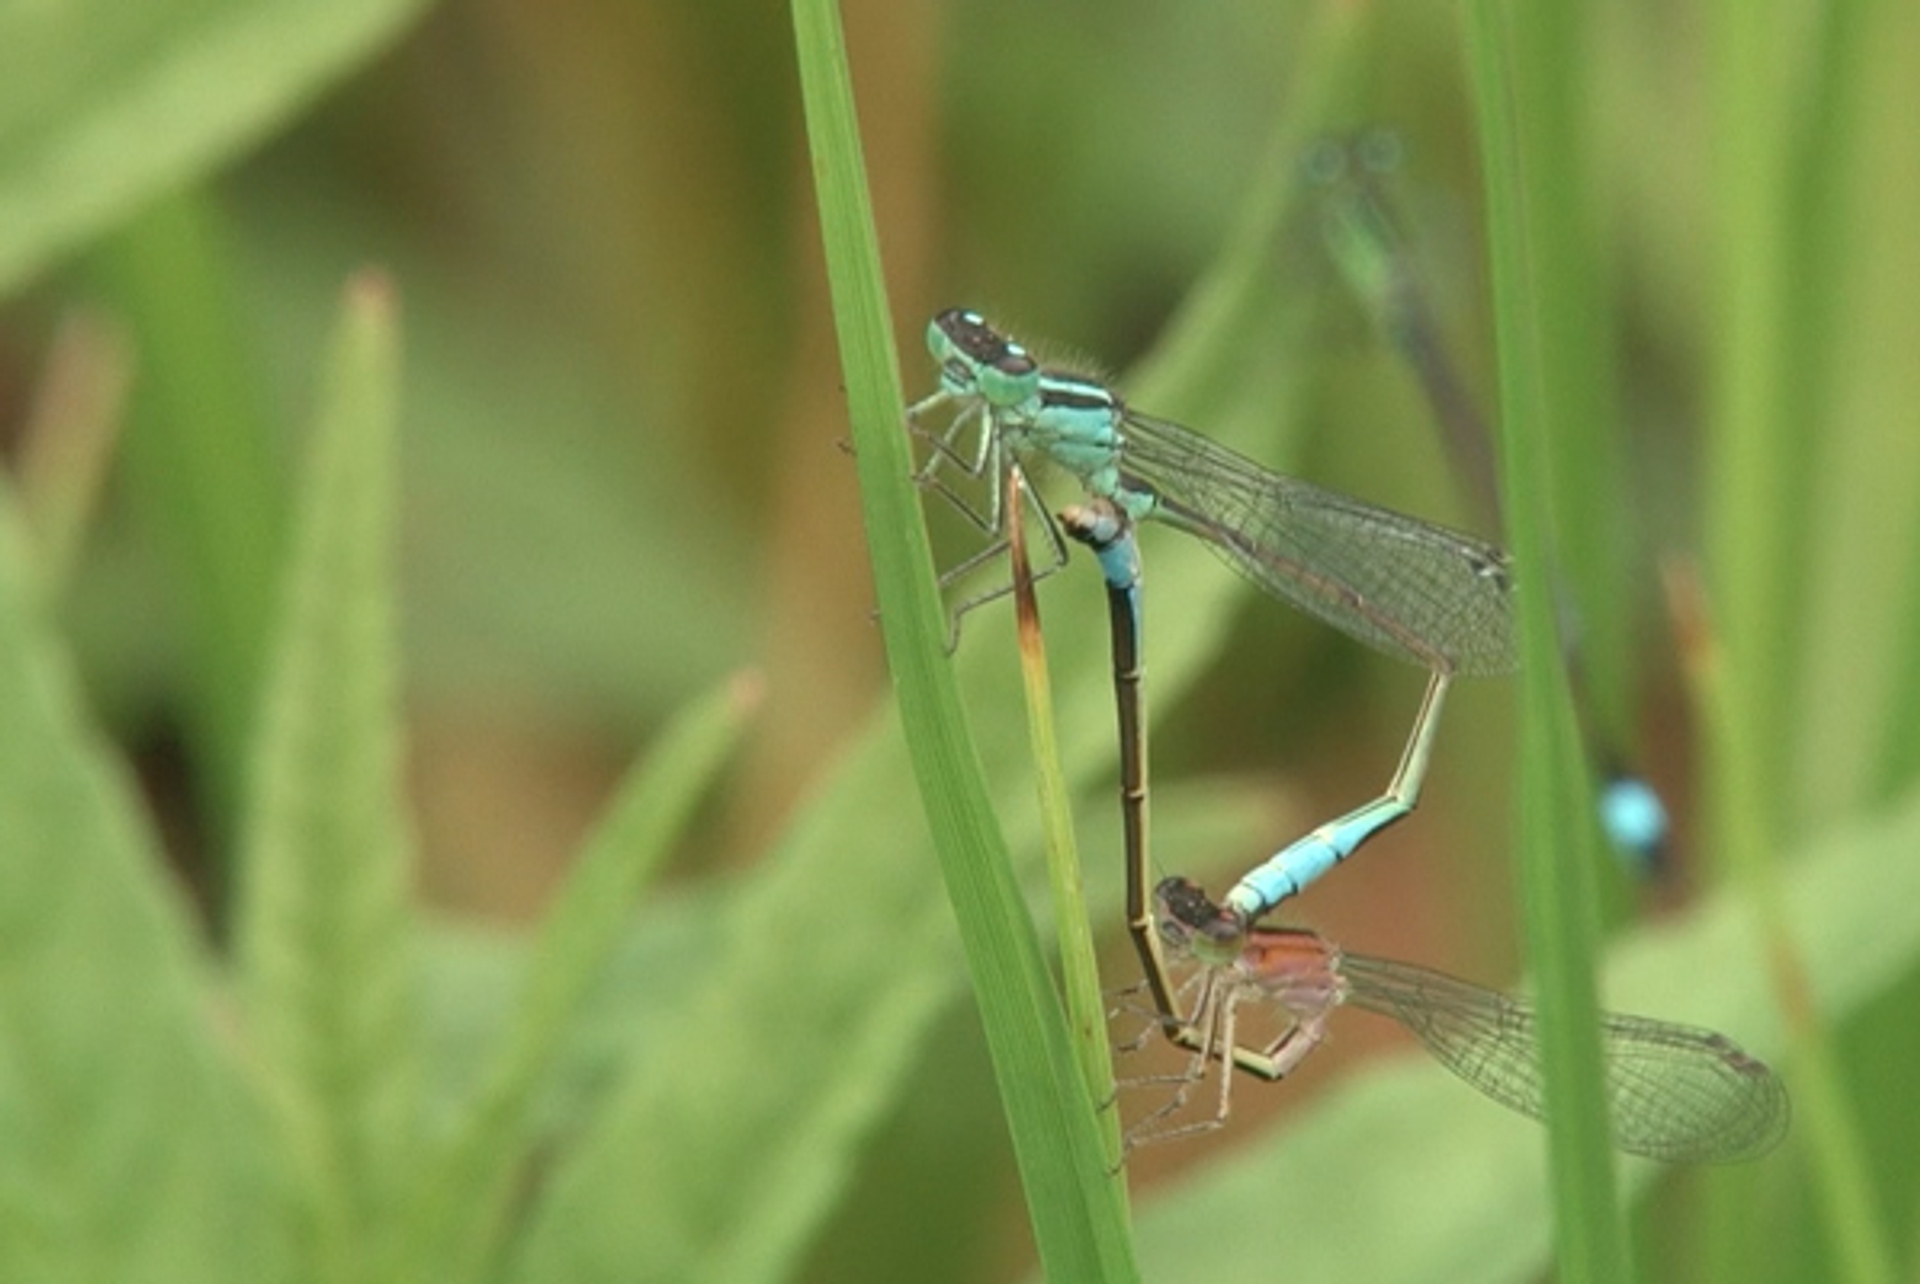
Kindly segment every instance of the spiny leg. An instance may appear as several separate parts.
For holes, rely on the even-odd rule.
[[[1032,580],[1037,583],[1058,571],[1067,563],[1068,555],[1064,540],[1051,514],[1028,485],[1022,485],[1023,504],[1037,517],[1046,540],[1047,559],[1032,567]],[[950,611],[949,653],[957,647],[964,617],[973,610],[1008,595],[1013,587],[1010,580],[962,600]],[[997,557],[1008,549],[1009,543],[1002,532],[1001,538],[941,574],[939,581],[943,590],[973,570]],[[1012,471],[1021,471],[1018,463],[1008,459],[1007,467]],[[1014,514],[1011,520],[1020,520],[1020,514]]]
[[[911,434],[929,445],[931,454],[915,473],[916,480],[930,478],[944,461],[977,480],[987,476],[987,464],[995,439],[995,430],[990,411],[986,406],[976,403],[965,407],[953,416],[944,430],[935,431],[922,427],[920,421],[922,415],[954,399],[953,394],[938,392],[908,408],[905,420]],[[969,428],[975,428],[977,435],[971,448],[963,451],[955,445]]]
[[[1159,1077],[1177,1086],[1168,1101],[1133,1125],[1122,1141],[1128,1153],[1142,1145],[1178,1140],[1219,1130],[1225,1125],[1230,1111],[1232,1073],[1224,1058],[1230,1049],[1235,1049],[1239,987],[1222,973],[1211,972],[1200,1018],[1183,1030],[1176,1042],[1192,1041],[1193,1055],[1184,1074]],[[1188,1106],[1195,1088],[1203,1082],[1211,1067],[1219,1077],[1218,1094],[1212,1117],[1172,1126],[1161,1126],[1164,1121],[1179,1114]]]
[[[1179,987],[1178,996],[1184,998],[1197,987],[1199,992],[1192,1019],[1167,1037],[1190,1053],[1185,1065],[1177,1072],[1133,1077],[1123,1082],[1126,1088],[1172,1087],[1166,1100],[1127,1129],[1122,1146],[1127,1153],[1144,1144],[1178,1138],[1218,1128],[1219,1117],[1195,1123],[1167,1125],[1165,1121],[1177,1117],[1189,1108],[1194,1092],[1233,1043],[1236,989],[1232,976],[1218,969],[1207,967]],[[1225,1066],[1218,1071],[1225,1077]]]
[[[1151,1004],[1139,1002],[1132,997],[1150,989],[1149,980],[1144,978],[1111,993],[1122,1001],[1109,1010],[1109,1020],[1124,1016],[1139,1018],[1145,1023],[1138,1034],[1114,1046],[1117,1054],[1128,1055],[1138,1052],[1157,1034],[1162,1034],[1179,1046],[1190,1049],[1199,1036],[1191,1034],[1192,1026],[1182,1019],[1177,1028],[1171,1028],[1156,999]],[[1177,1011],[1197,992],[1201,992],[1209,974],[1199,970],[1187,978],[1172,994],[1173,1006]]]
[[[932,447],[925,461],[912,475],[917,487],[937,493],[974,526],[992,536],[1004,535],[1004,510],[1000,485],[991,486],[984,511],[962,492],[947,483],[941,475],[941,466],[946,463],[975,482],[991,478],[997,483],[1004,479],[1000,465],[1005,450],[988,409],[974,405],[957,414],[943,434],[922,430],[909,415],[910,430]],[[973,450],[963,453],[953,445],[962,432],[978,424]]]

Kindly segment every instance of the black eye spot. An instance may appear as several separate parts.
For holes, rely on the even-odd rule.
[[[994,363],[996,368],[1002,373],[1014,376],[1022,376],[1032,373],[1035,368],[1035,364],[1025,351],[1018,346],[1010,344],[1007,349]]]

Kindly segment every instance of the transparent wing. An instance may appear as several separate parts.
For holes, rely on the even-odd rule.
[[[1602,1031],[1614,1142],[1622,1151],[1670,1162],[1734,1162],[1758,1157],[1776,1145],[1785,1133],[1791,1111],[1783,1084],[1772,1070],[1719,1033],[1632,1016],[1603,1014]],[[1391,1017],[1417,1036],[1440,1063],[1493,1100],[1536,1119],[1544,1118],[1545,1106],[1539,1067],[1534,1010],[1523,1001],[1414,965],[1348,953],[1339,965],[1350,986],[1346,1002]]]
[[[1130,482],[1146,484],[1163,500],[1158,517],[1205,537],[1227,561],[1258,585],[1361,641],[1420,666],[1464,673],[1502,673],[1517,665],[1512,576],[1507,554],[1483,540],[1274,473],[1182,426],[1128,411],[1122,468]]]

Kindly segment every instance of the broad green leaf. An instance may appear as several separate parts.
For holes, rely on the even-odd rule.
[[[912,817],[913,784],[894,728],[871,740],[754,879],[696,940],[705,965],[676,991],[654,994],[655,1027],[671,1034],[638,1051],[615,1102],[585,1131],[536,1217],[515,1278],[533,1280],[613,1278],[616,1262],[641,1278],[771,1279],[785,1273],[807,1230],[826,1214],[867,1136],[905,1076],[929,1021],[956,997],[960,968],[957,943],[924,831]]]
[[[163,191],[182,186],[263,138],[342,76],[383,47],[427,6],[420,0],[151,0],[130,4],[104,0],[0,5],[0,297],[66,253],[112,227]]]
[[[0,1279],[46,1281],[262,1281],[288,1278],[284,1181],[267,1143],[266,1114],[238,1069],[190,907],[164,874],[165,865],[127,781],[84,719],[70,672],[31,607],[14,514],[0,494],[0,734]]]
[[[409,1226],[411,1275],[446,1280],[482,1278],[501,1241],[509,1185],[528,1156],[529,1121],[555,1066],[561,1063],[585,1000],[603,977],[633,916],[637,899],[683,830],[695,804],[727,758],[749,709],[759,702],[759,683],[739,677],[688,709],[629,781],[576,864],[542,927],[521,992],[514,1025],[493,1056],[486,1081],[448,1145],[429,1169],[414,1226]]]
[[[266,690],[241,875],[243,900],[237,933],[248,1022],[310,1182],[317,1248],[327,1273],[354,1273],[377,1259],[417,1128],[413,1056],[412,863],[401,809],[393,532],[398,363],[395,301],[386,279],[368,274],[349,285],[302,484],[281,626]]]

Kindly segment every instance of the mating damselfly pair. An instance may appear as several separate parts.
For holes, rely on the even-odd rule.
[[[1108,585],[1121,746],[1129,924],[1160,1029],[1195,1053],[1188,1080],[1197,1080],[1214,1060],[1277,1079],[1317,1044],[1331,1008],[1346,1000],[1395,1017],[1419,1035],[1442,1063],[1498,1102],[1538,1117],[1543,1107],[1530,1009],[1513,999],[1408,965],[1343,955],[1310,933],[1262,927],[1256,921],[1416,806],[1447,689],[1456,675],[1507,672],[1516,665],[1512,568],[1503,550],[1482,540],[1272,472],[1178,424],[1140,414],[1097,379],[1044,367],[973,311],[953,308],[933,318],[926,341],[939,368],[940,390],[909,409],[909,420],[932,447],[917,480],[947,497],[994,538],[947,576],[950,580],[999,554],[1011,524],[1027,518],[1003,504],[1000,480],[1040,461],[1073,475],[1090,499],[1055,520],[1041,502],[1033,505],[1053,555],[1042,575],[1066,562],[1062,531],[1094,550]],[[1149,903],[1145,736],[1140,706],[1141,580],[1133,527],[1154,520],[1197,535],[1257,585],[1364,642],[1428,670],[1428,686],[1398,768],[1385,794],[1289,845],[1243,877],[1216,906],[1190,882],[1165,880]],[[1786,1125],[1786,1096],[1770,1070],[1717,1034],[1645,1019],[1609,1016],[1603,1026],[1617,1143],[1631,1152],[1676,1159],[1727,1160],[1751,1157],[1772,1146]],[[1252,997],[1271,1001],[1285,1014],[1288,1032],[1266,1046],[1244,1046],[1236,1038],[1238,1008]],[[987,504],[975,507],[941,475],[951,469],[987,482]],[[1175,986],[1167,952],[1201,965],[1186,987]],[[1156,1112],[1132,1140],[1197,1129],[1155,1127],[1166,1112]],[[1226,1117],[1229,1075],[1223,1072],[1217,1111],[1208,1128]],[[954,412],[943,428],[924,423],[941,408]],[[957,618],[999,591],[961,602]]]

